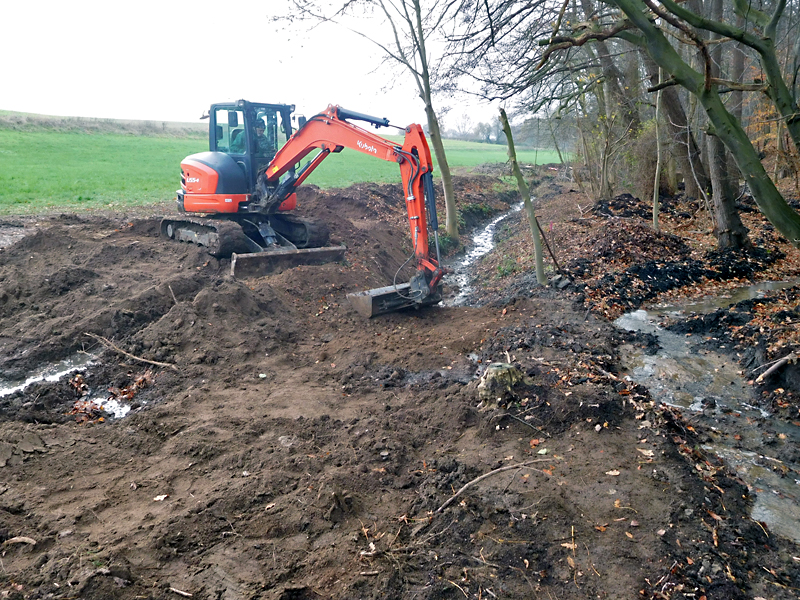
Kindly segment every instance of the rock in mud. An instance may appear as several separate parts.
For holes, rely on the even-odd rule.
[[[507,363],[493,363],[488,366],[477,387],[479,397],[481,401],[481,407],[494,403],[502,404],[511,398],[515,398],[519,395],[514,390],[521,387],[533,385],[533,381],[515,366]]]

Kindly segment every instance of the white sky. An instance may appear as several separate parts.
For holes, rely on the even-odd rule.
[[[412,79],[396,67],[382,66],[381,49],[347,30],[331,25],[307,33],[305,23],[275,25],[268,17],[287,8],[288,0],[221,2],[174,0],[136,0],[132,2],[85,0],[7,1],[0,11],[4,31],[0,39],[0,54],[3,58],[0,109],[64,116],[194,122],[212,103],[242,98],[252,101],[296,104],[298,114],[312,115],[332,104],[391,120],[396,126],[425,121],[424,110]],[[448,127],[471,109],[473,123],[493,119],[498,112],[485,106],[467,105],[468,101],[448,100],[452,109],[444,121]]]

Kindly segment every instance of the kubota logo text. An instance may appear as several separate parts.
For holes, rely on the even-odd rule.
[[[357,146],[361,149],[367,152],[371,152],[372,153],[377,154],[377,149],[373,146],[370,145],[365,142],[359,140],[358,142],[357,140]]]

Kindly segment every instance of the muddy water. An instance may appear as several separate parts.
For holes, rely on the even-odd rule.
[[[80,353],[56,363],[44,365],[29,374],[25,380],[15,381],[7,381],[0,378],[0,398],[24,390],[34,384],[42,382],[56,382],[77,372],[83,372],[94,363],[96,356],[88,353]],[[132,408],[127,404],[108,397],[104,390],[97,390],[83,400],[93,402],[100,407],[113,418],[123,418]]]
[[[7,381],[0,379],[0,397],[8,395],[25,389],[34,383],[45,382],[54,382],[74,372],[79,371],[90,365],[95,356],[87,353],[81,353],[68,358],[57,363],[44,365],[34,371],[23,381]]]
[[[497,227],[500,223],[511,215],[521,210],[523,206],[522,201],[512,207],[509,211],[497,217],[484,228],[476,233],[473,237],[470,248],[461,260],[449,267],[453,272],[444,278],[448,284],[458,289],[457,293],[454,298],[443,301],[442,304],[448,306],[462,306],[473,289],[471,285],[469,269],[477,260],[491,251],[494,247],[494,235]]]
[[[723,458],[756,495],[751,517],[767,524],[771,531],[800,543],[800,465],[778,459],[785,445],[800,443],[800,428],[773,418],[768,412],[753,405],[753,393],[738,365],[728,356],[708,350],[694,348],[693,339],[661,329],[658,325],[658,314],[677,311],[682,307],[658,308],[658,313],[641,310],[624,315],[614,323],[621,328],[655,334],[661,347],[657,354],[650,356],[632,347],[626,347],[623,356],[629,378],[647,387],[655,400],[680,408],[691,423],[701,424],[711,431],[712,441],[703,448]],[[763,285],[737,291],[731,298],[709,300],[702,305],[706,311],[730,305],[739,299],[757,297],[767,288]],[[770,289],[789,286],[789,282],[780,282]],[[690,309],[699,313],[696,302]]]

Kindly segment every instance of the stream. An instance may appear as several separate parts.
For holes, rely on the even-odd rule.
[[[473,289],[470,280],[470,267],[479,259],[493,250],[495,245],[494,236],[498,224],[523,208],[524,202],[519,202],[510,209],[494,219],[486,226],[473,235],[471,246],[460,261],[450,266],[452,273],[446,275],[445,279],[448,284],[459,289],[454,298],[441,302],[445,306],[461,306],[466,302]]]
[[[680,318],[688,311],[699,313],[730,306],[743,299],[761,297],[766,290],[787,288],[798,282],[770,282],[742,288],[725,298],[713,298],[680,306],[665,306],[628,313],[617,319],[614,325],[627,330],[654,334],[658,339],[660,350],[652,356],[630,346],[623,347],[622,360],[628,371],[628,378],[646,387],[655,401],[679,408],[690,423],[699,423],[711,431],[711,441],[702,448],[724,459],[756,496],[751,516],[754,520],[766,523],[772,531],[800,543],[800,464],[779,458],[782,452],[800,443],[800,428],[775,418],[763,409],[753,405],[753,388],[745,382],[741,368],[728,356],[714,351],[696,347],[693,338],[663,330],[657,323],[664,314]]]

